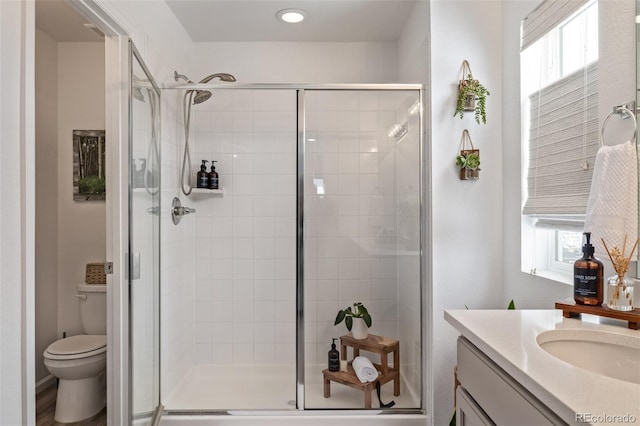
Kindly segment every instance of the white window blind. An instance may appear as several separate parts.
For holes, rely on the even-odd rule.
[[[547,0],[543,2],[522,21],[521,34],[521,50],[525,49],[547,33],[576,11],[589,2],[589,0]]]
[[[527,197],[523,210],[524,215],[585,215],[590,190],[592,171],[598,146],[598,65],[596,61],[529,96],[530,111],[529,130],[529,161],[527,173]]]

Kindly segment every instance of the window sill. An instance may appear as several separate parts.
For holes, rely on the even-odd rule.
[[[534,277],[540,277],[560,283],[567,285],[573,285],[572,276],[570,273],[554,271],[550,270],[536,270]],[[530,275],[533,275],[526,271],[521,271]]]

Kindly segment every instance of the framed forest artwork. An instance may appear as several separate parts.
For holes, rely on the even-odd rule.
[[[105,200],[105,130],[73,130],[73,199],[76,201],[82,201]]]

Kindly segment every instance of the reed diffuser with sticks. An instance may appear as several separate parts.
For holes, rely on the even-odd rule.
[[[638,244],[638,237],[636,240],[628,256],[626,254],[627,237],[625,234],[622,251],[615,245],[610,251],[603,238],[601,240],[607,252],[616,274],[608,278],[608,288],[607,307],[611,309],[622,311],[630,311],[634,309],[633,301],[634,297],[634,280],[630,278],[626,277],[630,262],[634,254]]]

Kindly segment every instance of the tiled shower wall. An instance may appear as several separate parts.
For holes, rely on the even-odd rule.
[[[294,364],[296,332],[296,163],[297,129],[296,94],[295,90],[216,90],[210,100],[194,107],[192,140],[193,176],[199,169],[200,160],[215,160],[223,195],[193,195],[189,201],[197,210],[195,217],[195,295],[194,299],[195,363],[234,364]],[[364,302],[372,314],[374,323],[371,332],[401,339],[402,346],[406,337],[399,332],[399,300],[410,300],[418,304],[418,316],[405,319],[416,324],[408,326],[408,333],[418,332],[410,341],[419,341],[419,274],[401,274],[398,268],[399,229],[410,229],[419,218],[419,204],[399,204],[400,199],[415,199],[419,181],[399,187],[412,177],[419,163],[417,138],[413,141],[415,148],[403,153],[395,139],[388,137],[389,128],[406,118],[406,93],[341,91],[325,92],[307,91],[305,99],[307,133],[305,171],[305,355],[307,364],[324,364],[332,338],[347,333],[343,323],[335,328],[333,322],[338,310],[358,301]],[[402,246],[403,256],[417,256],[417,248]],[[416,279],[400,287],[398,277]],[[413,170],[401,162],[414,162]],[[402,227],[403,219],[411,224]]]
[[[397,267],[395,254],[392,249],[385,251],[381,244],[386,243],[392,244],[395,237],[395,196],[396,192],[395,153],[387,133],[395,121],[395,111],[383,100],[392,93],[339,91],[308,92],[305,104],[308,135],[305,169],[305,357],[307,364],[325,364],[332,339],[348,332],[344,324],[333,326],[338,309],[344,309],[356,302],[363,302],[373,317],[372,333],[397,338]]]
[[[347,332],[345,324],[333,325],[337,311],[358,302],[363,302],[373,317],[372,333],[398,339],[400,343],[402,382],[410,387],[419,402],[420,380],[421,305],[419,248],[420,186],[419,115],[414,107],[419,98],[417,92],[359,91],[309,92],[305,103],[307,131],[305,174],[305,359],[308,365],[318,364],[324,368],[331,339]],[[397,138],[389,134],[392,127],[407,123],[407,134]]]
[[[195,263],[193,246],[194,224],[193,217],[187,217],[177,226],[172,223],[169,208],[173,197],[179,196],[183,204],[189,206],[190,202],[185,196],[181,195],[179,179],[184,140],[184,130],[182,108],[182,94],[176,91],[164,91],[162,95],[162,144],[161,153],[162,171],[161,184],[162,188],[161,199],[162,204],[161,215],[161,293],[160,297],[161,321],[160,325],[161,335],[161,387],[168,392],[176,387],[177,382],[186,374],[193,362],[194,329],[192,320],[194,287],[193,280]]]
[[[195,363],[233,364],[295,364],[296,276],[296,92],[291,90],[216,90],[209,101],[194,107],[193,143],[194,176],[202,160],[215,160],[223,196],[206,195],[193,201],[197,211],[195,226]]]

